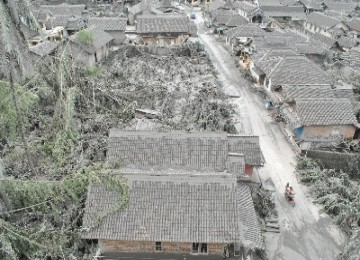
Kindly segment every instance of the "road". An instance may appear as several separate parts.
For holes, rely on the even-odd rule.
[[[265,160],[265,165],[259,171],[259,176],[265,185],[272,186],[274,190],[273,194],[277,208],[281,234],[265,233],[266,248],[269,259],[278,260],[335,260],[342,247],[345,237],[326,214],[321,213],[319,206],[313,204],[307,188],[298,182],[295,174],[296,156],[291,146],[282,133],[279,124],[273,122],[265,109],[262,99],[250,87],[250,82],[243,78],[235,64],[233,57],[223,41],[219,41],[205,26],[203,17],[200,10],[196,10],[196,17],[195,22],[198,28],[198,37],[203,44],[219,74],[219,77],[224,84],[224,92],[238,94],[240,98],[231,98],[230,102],[234,105],[237,112],[236,125],[241,134],[251,134],[260,136],[260,144]],[[283,193],[287,181],[293,186],[296,193],[296,205],[293,209],[285,199]]]

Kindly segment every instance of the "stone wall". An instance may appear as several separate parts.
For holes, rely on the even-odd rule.
[[[151,253],[151,252],[155,253],[155,242],[147,241],[129,241],[107,240],[99,240],[99,244],[100,248],[103,253],[124,252],[146,252]],[[168,242],[162,242],[162,253],[181,253],[190,254],[192,243]],[[208,253],[210,254],[221,255],[223,252],[224,244],[218,243],[209,243],[208,246]]]
[[[327,151],[313,150],[308,150],[306,154],[307,154],[307,156],[313,159],[322,166],[326,168],[338,169],[349,170],[349,162],[358,160],[358,168],[360,168],[360,163],[359,158],[360,158],[358,154],[352,154],[336,152]]]

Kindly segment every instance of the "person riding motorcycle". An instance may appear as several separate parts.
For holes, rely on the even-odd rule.
[[[290,200],[292,200],[294,197],[295,193],[293,187],[288,184],[290,183],[287,183],[285,189],[285,196]]]

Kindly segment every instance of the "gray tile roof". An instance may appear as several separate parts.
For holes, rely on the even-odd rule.
[[[285,102],[294,102],[295,99],[300,99],[315,98],[322,99],[331,98],[335,98],[335,95],[333,90],[332,90],[330,85],[282,85],[282,90]]]
[[[264,158],[261,151],[259,143],[259,137],[257,136],[250,136],[232,135],[228,135],[227,138],[229,146],[229,151],[230,153],[234,153],[243,154],[245,157],[245,163],[248,165],[263,165],[264,161]]]
[[[84,228],[93,227],[87,232],[83,234],[83,238],[137,241],[191,242],[208,243],[230,243],[239,242],[246,246],[257,248],[262,247],[262,239],[249,188],[243,184],[237,186],[236,179],[232,177],[216,176],[210,176],[205,179],[200,176],[186,176],[182,175],[154,176],[133,174],[124,176],[128,183],[129,189],[128,207],[109,214],[96,226],[95,220],[99,212],[106,212],[118,202],[118,195],[106,186],[99,184],[90,186],[86,203],[86,208],[83,223]]]
[[[122,162],[126,165],[132,165],[143,168],[160,168],[158,169],[170,168],[193,169],[203,171],[223,171],[227,170],[229,159],[229,152],[238,153],[245,155],[245,163],[251,165],[262,165],[262,154],[256,137],[238,136],[231,139],[236,141],[238,146],[237,150],[230,150],[229,145],[229,140],[227,134],[222,132],[218,133],[201,132],[197,133],[177,132],[126,131],[122,131],[115,129],[111,129],[109,136],[107,159],[110,163]]]
[[[356,118],[353,112],[353,108],[351,103],[349,99],[319,99],[313,98],[311,99],[301,99],[295,100],[296,104],[297,110],[298,115],[302,124],[306,126],[313,125],[343,125],[356,124]]]
[[[42,10],[49,10],[54,16],[61,15],[82,15],[82,12],[85,11],[85,6],[84,4],[76,5],[70,5],[63,3],[65,4],[55,5],[43,5],[39,8]]]
[[[225,6],[226,2],[222,0],[214,0],[216,1],[211,1],[209,5],[208,4],[208,9],[211,13],[212,12],[219,9],[224,6]]]
[[[341,12],[350,12],[354,10],[356,5],[352,3],[337,2],[329,1],[325,1],[325,5],[331,10],[335,10]]]
[[[244,11],[245,12],[249,14],[255,11],[255,10],[259,10],[259,8],[255,5],[249,2],[243,1],[244,2],[240,2],[236,1],[236,5],[239,9]]]
[[[34,53],[40,56],[41,57],[43,57],[50,54],[55,51],[56,47],[57,49],[57,44],[53,42],[47,41],[43,41],[45,42],[38,43],[37,45],[29,47],[29,51]]]
[[[270,17],[291,17],[292,20],[305,20],[306,18],[303,7],[299,6],[300,7],[294,6],[263,6],[261,8],[265,16]]]
[[[331,79],[323,70],[305,57],[297,56],[291,57],[285,57],[281,59],[267,76],[271,78],[271,82],[273,86],[286,84],[291,85],[302,85],[325,84],[330,84]]]
[[[343,64],[344,64],[353,68],[357,70],[359,70],[360,64],[360,51],[355,49],[351,49],[350,51],[342,53],[340,57],[341,57],[340,59],[342,60]]]
[[[296,51],[300,54],[320,54],[324,53],[326,49],[324,45],[319,43],[319,42],[313,40],[309,40],[309,42],[305,43],[296,43]]]
[[[73,16],[71,15],[58,15],[54,17],[53,18],[51,22],[53,27],[55,27],[59,26],[66,27],[68,20]]]
[[[225,33],[227,36],[232,38],[237,37],[249,37],[264,36],[265,34],[264,30],[261,29],[258,25],[254,24],[249,24],[247,25],[239,26],[229,30],[226,32]]]
[[[318,33],[316,33],[312,35],[310,39],[321,44],[323,46],[328,49],[332,47],[333,47],[336,42],[336,40],[332,38],[328,37]]]
[[[344,23],[348,26],[349,26],[350,29],[355,31],[360,32],[360,19],[355,19],[348,21],[344,21]]]
[[[341,21],[332,17],[328,16],[318,12],[311,12],[307,17],[307,22],[308,22],[316,26],[326,29],[330,29],[335,26],[341,23]]]
[[[258,0],[259,6],[263,7],[264,6],[284,6],[281,2],[281,0]]]
[[[189,19],[185,16],[181,15],[164,15],[162,16],[158,15],[154,16],[153,14],[148,16],[139,16],[137,19],[136,32],[140,34],[149,33],[189,33],[190,23]]]
[[[354,91],[353,90],[353,86],[349,84],[350,85],[347,85],[339,86],[334,89],[333,89],[335,97],[338,98],[346,98],[350,100],[351,102],[355,101]]]
[[[111,35],[102,30],[98,28],[92,27],[85,29],[84,30],[91,33],[93,37],[93,41],[89,44],[83,44],[78,41],[77,36],[79,32],[71,36],[70,39],[73,42],[79,45],[82,49],[91,54],[95,52],[97,50],[109,43],[114,39]]]
[[[214,20],[215,23],[219,25],[225,25],[226,23],[230,18],[235,16],[236,12],[233,10],[224,10],[220,9],[222,10],[217,10],[213,12],[212,16]],[[246,20],[245,18],[242,19]]]
[[[231,17],[227,20],[225,25],[229,27],[235,27],[245,25],[249,23],[243,16],[239,15],[235,15]]]
[[[80,30],[85,27],[87,26],[87,21],[81,16],[73,16],[69,18],[66,25],[66,29],[75,30]]]
[[[89,26],[92,26],[97,27],[105,31],[125,31],[126,29],[127,22],[127,18],[113,17],[90,17],[89,20]]]
[[[300,0],[299,2],[303,4],[303,6],[304,6],[309,9],[321,10],[323,9],[321,4],[322,3],[314,0],[310,1],[308,0]]]
[[[356,46],[356,42],[353,38],[347,37],[343,35],[341,37],[336,40],[339,45],[339,46],[344,47],[349,49],[354,47]]]

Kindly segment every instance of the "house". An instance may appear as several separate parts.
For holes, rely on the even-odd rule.
[[[336,47],[336,41],[334,38],[325,36],[322,34],[318,33],[314,33],[314,34],[310,36],[310,40],[309,41],[315,42],[319,44],[324,47],[327,51],[328,50],[332,49]]]
[[[229,17],[225,24],[226,27],[230,29],[235,27],[242,26],[248,24],[248,22],[243,16],[239,15],[235,15],[230,17]]]
[[[92,66],[99,62],[108,56],[110,51],[111,44],[114,39],[112,36],[100,29],[96,28],[88,28],[84,30],[77,33],[70,37],[70,52],[73,59],[78,62],[88,65]],[[84,32],[90,35],[92,39],[88,42],[81,39],[81,33]]]
[[[226,43],[230,45],[233,51],[236,46],[241,45],[247,45],[252,41],[254,37],[262,37],[265,35],[265,31],[260,28],[257,24],[249,24],[245,25],[233,28],[225,32],[226,39]]]
[[[344,51],[349,51],[349,50],[357,45],[357,41],[356,43],[355,39],[342,35],[342,36],[337,39],[337,44],[338,48],[339,48]]]
[[[262,82],[265,87],[269,92],[284,85],[327,85],[331,83],[331,79],[326,74],[326,73],[311,61],[304,56],[295,55],[286,55],[269,59],[262,59],[259,63],[255,64],[264,74],[257,74],[259,77],[259,82]]]
[[[114,43],[116,44],[120,44],[124,42],[126,38],[125,33],[127,22],[127,18],[115,17],[90,17],[88,21],[88,25],[92,27],[96,27],[104,31],[110,35],[114,38]]]
[[[283,103],[294,104],[296,99],[306,99],[310,98],[325,99],[335,99],[336,97],[334,92],[330,85],[284,85],[278,89],[279,99],[279,103]]]
[[[353,138],[356,130],[357,121],[353,111],[353,107],[349,99],[330,98],[326,99],[313,98],[309,99],[295,99],[296,107],[296,112],[299,119],[299,125],[301,125],[294,130],[297,137],[303,139],[321,137],[342,136],[345,138]]]
[[[280,22],[284,23],[288,23],[292,21],[303,21],[307,18],[302,7],[292,6],[264,6],[260,8],[263,12],[264,17],[267,17],[272,18]]]
[[[340,61],[346,66],[350,67],[351,68],[355,71],[358,72],[360,65],[360,51],[357,49],[351,49],[350,51],[342,53],[340,57]]]
[[[56,5],[41,5],[40,8],[41,11],[48,11],[55,17],[61,15],[78,16],[82,16],[83,13],[86,9],[86,5],[82,4],[76,5],[71,5],[63,3],[64,4]]]
[[[82,236],[83,239],[97,240],[103,257],[108,257],[113,259],[122,258],[138,259],[145,254],[153,259],[210,259],[223,259],[224,254],[237,259],[253,259],[251,256],[255,249],[263,248],[262,237],[251,196],[250,188],[244,184],[238,183],[234,177],[221,173],[178,172],[151,170],[121,169],[116,173],[127,182],[128,190],[127,202],[123,208],[119,208],[119,192],[102,184],[91,184],[88,191],[83,224],[85,231]]]
[[[136,34],[141,37],[140,44],[147,45],[164,46],[179,45],[187,41],[190,34],[190,30],[191,28],[189,19],[183,15],[145,15],[137,17],[136,30]]]
[[[236,15],[236,12],[233,10],[226,10],[220,9],[222,10],[217,10],[215,11],[211,14],[212,18],[212,24],[216,27],[218,27],[223,26],[225,29],[225,25],[230,18]],[[244,17],[243,19],[245,19]]]
[[[328,1],[324,1],[322,4],[323,8],[326,10],[331,10],[339,12],[343,14],[343,15],[348,14],[349,14],[355,10],[356,6],[355,4],[351,3],[342,2]]]
[[[236,4],[237,8],[239,14],[244,17],[250,22],[255,23],[261,23],[263,19],[263,13],[261,9],[258,6],[246,1],[242,2]]]
[[[146,1],[142,1],[139,3],[129,8],[128,9],[128,22],[130,25],[134,25],[136,20],[137,20],[137,17],[144,14],[163,14],[163,12],[159,10],[156,9],[161,6],[161,2],[157,0],[148,0]]]
[[[305,29],[306,29],[312,33],[318,33],[328,37],[332,37],[333,36],[335,31],[340,30],[344,31],[348,30],[346,25],[340,20],[326,15],[318,12],[313,12],[307,16],[307,18],[304,24]]]
[[[121,162],[126,165],[131,165],[140,168],[173,168],[190,169],[198,171],[213,171],[222,172],[227,171],[231,168],[235,168],[233,164],[240,165],[245,165],[245,168],[239,172],[233,172],[234,175],[239,176],[245,174],[251,175],[254,167],[263,165],[263,158],[259,143],[259,137],[254,136],[228,135],[224,132],[206,132],[192,133],[175,131],[175,132],[128,131],[122,131],[115,129],[110,130],[107,154],[107,159],[110,164],[115,164]],[[242,158],[244,157],[244,164]]]
[[[65,29],[67,33],[67,36],[69,36],[73,35],[83,29],[87,27],[88,23],[88,21],[84,18],[81,16],[74,16],[74,15],[69,18],[68,19],[66,24]]]
[[[313,12],[319,12],[323,11],[324,7],[322,6],[321,2],[319,2],[315,0],[299,0],[296,5],[301,6],[303,6],[304,10],[307,15]]]
[[[350,29],[347,31],[346,30],[346,34],[356,39],[360,38],[360,19],[351,19],[353,20],[345,21],[344,20],[344,24]]]
[[[44,60],[44,59],[48,60],[49,55],[51,55],[55,53],[58,46],[56,43],[49,41],[45,41],[33,46],[29,47],[30,56],[33,61],[34,64],[40,60]]]

